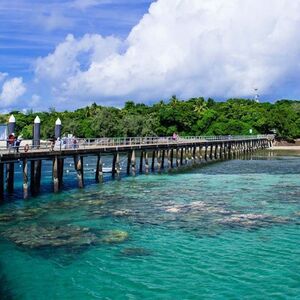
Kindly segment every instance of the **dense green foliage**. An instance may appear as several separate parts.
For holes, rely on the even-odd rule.
[[[22,134],[24,138],[32,138],[33,119],[38,114],[41,120],[41,133],[43,139],[53,137],[55,120],[59,117],[62,121],[63,127],[63,133],[71,133],[78,137],[97,137],[136,136],[170,136],[174,131],[181,135],[247,135],[252,128],[254,134],[264,134],[276,132],[277,137],[290,139],[300,137],[300,101],[281,100],[274,103],[257,103],[253,100],[237,99],[230,99],[225,102],[216,102],[212,99],[194,98],[184,101],[180,100],[173,96],[167,103],[162,101],[151,105],[141,104],[128,101],[122,109],[99,106],[95,104],[73,111],[56,112],[53,108],[46,112],[34,113],[30,111],[24,114],[16,111],[12,112],[16,119],[17,133]],[[6,123],[9,115],[0,115],[0,122]]]

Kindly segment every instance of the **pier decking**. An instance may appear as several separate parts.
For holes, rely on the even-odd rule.
[[[22,146],[18,149],[14,148],[8,149],[5,147],[0,148],[0,198],[3,199],[5,190],[4,181],[7,193],[11,194],[14,190],[14,164],[22,162],[23,166],[23,195],[24,199],[29,198],[29,184],[31,194],[38,194],[40,189],[42,170],[41,166],[43,160],[52,160],[53,164],[52,170],[53,184],[53,191],[57,192],[62,188],[64,159],[68,157],[73,157],[75,169],[77,173],[78,186],[83,189],[84,183],[83,176],[84,172],[83,157],[88,156],[97,156],[97,162],[95,168],[95,178],[96,182],[102,182],[103,178],[103,167],[102,156],[107,155],[112,155],[112,160],[111,173],[113,178],[120,178],[120,155],[127,154],[127,166],[126,170],[127,174],[135,176],[137,172],[143,172],[147,174],[151,171],[156,171],[160,172],[164,169],[169,169],[178,168],[190,164],[198,164],[210,160],[233,158],[242,153],[249,153],[261,149],[270,147],[274,137],[267,135],[260,135],[256,136],[230,136],[208,137],[203,136],[193,137],[180,137],[174,140],[170,137],[146,137],[124,138],[76,139],[76,145],[63,140],[59,145],[54,145],[49,142],[41,142],[37,143],[34,141],[24,142]],[[30,164],[30,177],[28,170]],[[137,167],[137,157],[139,164]]]

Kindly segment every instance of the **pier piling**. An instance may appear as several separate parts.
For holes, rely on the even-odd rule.
[[[84,186],[83,169],[83,157],[79,155],[75,155],[74,158],[74,163],[75,169],[77,173],[78,186],[79,188],[83,188]]]
[[[113,155],[111,173],[113,178],[121,178],[121,172],[120,153],[127,153],[127,174],[136,175],[136,154],[139,154],[139,172],[148,174],[150,170],[161,173],[164,167],[169,171],[176,165],[177,169],[181,166],[192,166],[205,160],[213,160],[239,157],[242,153],[247,154],[259,149],[264,149],[270,146],[270,136],[244,137],[216,137],[215,140],[209,137],[205,140],[201,137],[195,137],[183,139],[176,141],[162,138],[150,140],[144,138],[139,140],[130,138],[129,142],[120,143],[120,140],[112,141],[110,139],[108,145],[103,145],[97,141],[92,145],[90,140],[87,147],[85,139],[83,147],[79,146],[79,148],[55,149],[49,152],[49,148],[41,149],[39,142],[39,135],[34,134],[33,146],[32,150],[15,152],[9,151],[8,149],[2,152],[0,158],[0,200],[4,198],[4,183],[6,186],[7,193],[13,193],[14,189],[14,183],[15,163],[21,161],[23,165],[23,196],[26,200],[29,196],[28,187],[32,195],[37,195],[40,190],[41,181],[42,161],[51,159],[53,163],[52,167],[53,183],[53,189],[56,194],[61,189],[63,181],[64,159],[68,157],[73,157],[79,187],[83,189],[84,183],[84,170],[83,157],[92,155],[97,157],[97,163],[95,171],[95,182],[103,182],[103,164],[102,159],[103,155]],[[60,135],[61,123],[57,119],[56,126],[56,135]],[[10,126],[10,130],[14,130],[14,121]],[[28,162],[31,167],[29,176],[28,174]],[[34,131],[39,133],[39,128]],[[30,186],[28,183],[30,178]],[[35,122],[35,125],[40,123]]]

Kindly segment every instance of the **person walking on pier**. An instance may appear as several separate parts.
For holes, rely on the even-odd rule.
[[[22,137],[22,135],[19,135],[17,139],[16,137],[14,143],[14,148],[17,153],[19,152],[19,148],[21,143]]]
[[[172,140],[175,141],[176,141],[178,136],[177,135],[175,131],[172,136]]]
[[[61,150],[62,146],[62,142],[60,138],[58,137],[56,141],[55,140],[54,150]]]
[[[8,137],[7,142],[8,150],[10,153],[12,149],[13,151],[15,141],[15,137],[14,133],[11,133]]]
[[[72,139],[72,147],[73,149],[77,149],[78,148],[78,144],[77,140],[75,136],[73,136]]]

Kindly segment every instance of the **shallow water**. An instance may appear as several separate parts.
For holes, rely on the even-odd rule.
[[[57,195],[45,193],[38,197],[25,201],[19,199],[6,203],[0,207],[0,299],[190,299],[300,299],[300,176],[300,157],[284,155],[266,156],[262,154],[249,159],[220,162],[178,173],[130,177],[125,177],[120,181],[107,181],[102,185],[90,184],[83,190],[74,189],[72,178],[66,176],[65,185],[68,190]],[[87,182],[92,183],[92,173],[86,176]],[[50,177],[45,179],[45,183],[50,183]]]

